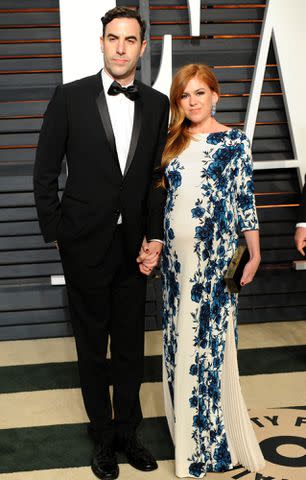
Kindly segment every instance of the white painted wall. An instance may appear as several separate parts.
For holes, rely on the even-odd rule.
[[[96,73],[103,67],[103,60],[100,48],[99,38],[102,33],[102,27],[101,18],[106,11],[116,6],[116,0],[88,0],[84,3],[79,0],[60,0],[60,14],[62,49],[63,81],[65,83]]]

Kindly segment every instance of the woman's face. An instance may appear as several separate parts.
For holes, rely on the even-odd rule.
[[[184,112],[186,118],[188,118],[193,126],[199,126],[207,121],[211,116],[211,111],[212,105],[218,102],[218,95],[208,87],[208,85],[196,76],[191,79],[186,86],[179,102]]]

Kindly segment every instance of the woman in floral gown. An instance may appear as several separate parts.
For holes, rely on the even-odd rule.
[[[181,68],[174,78],[170,94],[171,112],[170,130],[163,158],[163,185],[167,191],[165,215],[165,242],[162,261],[164,310],[163,315],[163,332],[164,352],[163,365],[165,404],[169,427],[175,446],[176,476],[202,478],[208,472],[227,471],[239,463],[253,472],[264,467],[264,460],[251,425],[240,387],[237,360],[237,294],[230,294],[223,279],[228,265],[237,247],[239,230],[244,233],[250,257],[241,280],[242,285],[251,282],[260,262],[259,236],[254,197],[250,144],[245,134],[237,128],[229,128],[217,122],[214,116],[216,104],[219,98],[219,86],[211,70],[206,65],[192,64]]]

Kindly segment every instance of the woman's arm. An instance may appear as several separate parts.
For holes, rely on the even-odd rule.
[[[237,211],[239,226],[245,237],[250,258],[244,269],[240,283],[242,286],[250,283],[253,279],[259,266],[261,258],[260,257],[259,230],[255,201],[252,155],[249,141],[244,134],[242,137],[242,154],[238,160],[237,167],[237,176],[236,185],[237,189],[236,193]]]
[[[240,283],[243,286],[251,282],[252,282],[260,263],[261,259],[260,253],[259,230],[245,230],[243,233],[245,237],[246,242],[250,257],[250,259],[245,266],[242,277]]]

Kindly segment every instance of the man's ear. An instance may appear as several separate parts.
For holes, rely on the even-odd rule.
[[[147,41],[145,40],[143,40],[141,47],[140,57],[142,57],[145,51],[147,45]]]
[[[102,35],[100,38],[100,46],[102,53],[104,50],[104,39]]]

